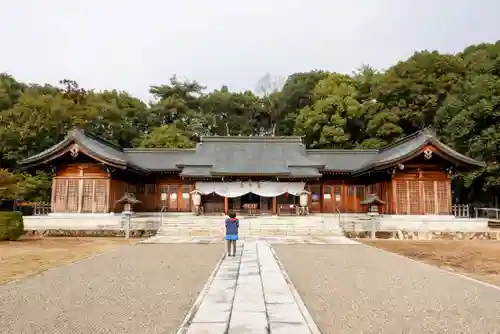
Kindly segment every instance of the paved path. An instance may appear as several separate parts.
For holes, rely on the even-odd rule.
[[[294,334],[311,333],[310,329],[300,307],[295,298],[291,288],[286,281],[276,260],[268,244],[264,241],[245,241],[243,245],[239,244],[236,257],[228,257],[222,263],[197,311],[186,329],[188,334],[209,333],[219,334],[226,333],[279,333]]]
[[[278,245],[274,246],[279,257],[315,321],[323,333],[477,333],[500,333],[500,290],[464,278],[434,267],[364,245],[356,245]]]
[[[200,292],[223,252],[223,245],[171,244],[126,246],[86,260],[53,269],[33,277],[9,284],[0,285],[0,333],[52,333],[134,333],[175,333]]]

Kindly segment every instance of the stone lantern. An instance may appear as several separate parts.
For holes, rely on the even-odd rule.
[[[196,190],[194,190],[190,192],[192,200],[193,210],[193,212],[196,214],[194,215],[199,215],[202,213],[201,198],[201,193],[200,191],[195,189]]]
[[[122,213],[127,219],[126,227],[125,232],[125,239],[129,239],[130,235],[131,221],[131,216],[133,212],[132,209],[134,204],[141,203],[141,201],[137,200],[134,194],[126,192],[116,203],[117,204],[119,203],[124,205]]]
[[[376,232],[379,228],[380,223],[378,218],[379,212],[379,207],[386,203],[380,199],[376,194],[368,194],[364,200],[359,203],[367,206],[367,214],[370,218],[371,226],[371,238],[376,238]]]
[[[299,202],[300,206],[298,211],[298,215],[307,215],[309,212],[308,206],[309,202],[309,195],[312,194],[308,191],[304,189],[299,194]]]
[[[380,199],[377,194],[368,194],[365,199],[360,202],[360,204],[368,206],[367,207],[367,211],[368,215],[378,215],[379,213],[379,207],[386,204],[385,203],[385,202]]]

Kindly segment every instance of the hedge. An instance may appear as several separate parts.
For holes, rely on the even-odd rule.
[[[0,241],[9,240],[17,240],[23,234],[24,230],[23,217],[21,212],[0,212]]]

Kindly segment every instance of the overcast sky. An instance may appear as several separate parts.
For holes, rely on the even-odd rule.
[[[54,83],[63,78],[77,80],[82,87],[99,89],[114,88],[125,90],[145,100],[149,99],[148,87],[153,84],[167,83],[170,76],[176,74],[182,78],[195,79],[212,90],[226,83],[233,90],[254,89],[259,78],[268,72],[277,76],[285,76],[295,72],[319,69],[348,73],[363,64],[370,64],[378,68],[384,68],[411,55],[417,49],[435,49],[445,52],[456,52],[473,43],[493,42],[500,38],[500,0],[234,0],[0,0],[0,29],[1,33],[0,72],[7,72],[23,82]]]

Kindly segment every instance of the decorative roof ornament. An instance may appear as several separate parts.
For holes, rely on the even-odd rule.
[[[432,154],[433,154],[432,150],[428,149],[427,149],[423,151],[424,157],[424,158],[428,160],[432,158]]]
[[[70,149],[69,152],[70,150],[70,155],[75,158],[78,156],[80,148],[79,149],[79,145],[75,143]]]

